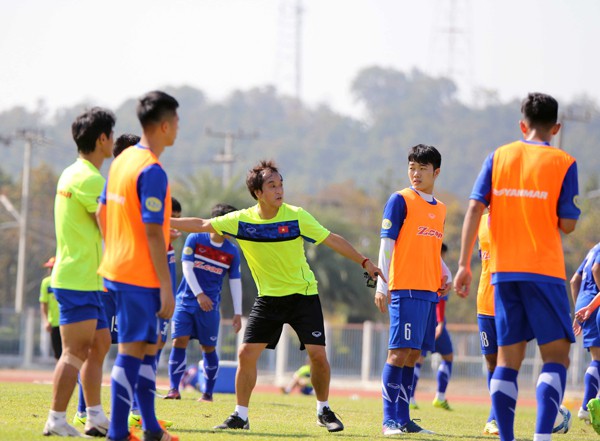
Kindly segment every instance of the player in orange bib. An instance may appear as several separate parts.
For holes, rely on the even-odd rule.
[[[459,266],[454,283],[458,294],[464,297],[468,295],[471,280],[470,261],[480,219],[486,206],[491,206],[490,241],[492,283],[495,289],[495,315],[498,344],[498,363],[491,381],[491,397],[502,441],[514,441],[514,421],[517,396],[517,377],[524,355],[527,341],[536,337],[544,364],[536,388],[538,410],[534,441],[550,440],[555,419],[564,394],[570,345],[574,340],[570,316],[570,306],[566,291],[566,277],[560,231],[568,234],[574,230],[580,211],[576,204],[578,192],[577,169],[575,159],[567,153],[549,145],[561,127],[557,122],[558,104],[554,98],[540,93],[532,93],[523,101],[521,109],[524,118],[519,122],[524,139],[500,147],[488,156],[476,181],[463,225]]]
[[[406,433],[434,433],[419,426],[415,421],[410,419],[409,404],[414,375],[414,366],[423,351],[433,351],[435,346],[436,312],[438,293],[447,294],[448,288],[442,273],[441,251],[446,210],[446,206],[433,196],[434,183],[440,172],[441,156],[435,147],[419,144],[411,149],[408,156],[408,175],[412,186],[391,195],[384,209],[381,233],[381,243],[379,257],[379,265],[389,283],[380,278],[378,282],[375,303],[381,312],[390,312],[390,330],[387,360],[382,372],[383,434],[389,436]]]

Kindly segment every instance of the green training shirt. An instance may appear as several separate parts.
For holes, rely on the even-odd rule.
[[[258,213],[258,205],[211,219],[212,226],[220,234],[227,234],[236,237],[247,261],[258,290],[258,295],[279,297],[295,294],[314,295],[318,293],[316,279],[307,262],[304,249],[304,240],[318,245],[329,236],[330,232],[316,221],[313,216],[301,208],[283,203],[275,217],[267,220],[261,219]]]
[[[59,308],[58,303],[50,287],[51,276],[46,276],[42,281],[40,286],[40,290],[39,303],[48,303],[48,321],[52,327],[59,327]]]
[[[83,291],[103,291],[102,279],[97,273],[102,254],[102,241],[100,232],[95,219],[95,214],[98,204],[98,199],[103,189],[105,181],[97,168],[90,162],[79,157],[76,162],[64,170],[60,177],[58,182],[54,208],[57,248],[55,264],[53,268],[51,286],[55,288]]]

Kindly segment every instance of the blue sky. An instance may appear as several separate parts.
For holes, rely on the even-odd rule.
[[[283,12],[293,7],[297,0],[106,0],[100,1],[48,0],[19,0],[0,3],[0,52],[0,111],[19,104],[32,108],[40,98],[52,109],[86,100],[92,103],[114,107],[126,99],[166,85],[190,85],[201,89],[212,99],[221,99],[234,90],[274,84],[282,91],[291,93],[293,61],[292,14]],[[416,67],[430,74],[438,74],[454,68],[464,101],[473,100],[473,90],[495,91],[502,101],[521,97],[530,91],[544,91],[569,102],[583,93],[600,102],[600,62],[596,52],[600,42],[600,2],[593,0],[455,0],[455,56],[452,63],[448,63],[449,0],[303,0],[302,77],[302,97],[309,104],[327,103],[343,113],[361,115],[361,110],[353,101],[350,91],[351,82],[361,68],[377,64],[406,71]]]

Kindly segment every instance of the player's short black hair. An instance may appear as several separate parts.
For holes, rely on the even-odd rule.
[[[115,140],[113,148],[113,157],[117,157],[122,151],[131,146],[135,145],[142,139],[138,136],[133,134],[122,134]]]
[[[80,153],[87,154],[91,153],[95,150],[96,142],[103,133],[109,138],[116,121],[115,115],[109,110],[98,107],[93,107],[79,115],[71,125],[72,135],[75,142]]]
[[[442,243],[441,250],[442,253],[444,253],[448,251],[448,246],[444,243]]]
[[[172,207],[172,212],[176,212],[180,213],[182,212],[182,208],[180,203],[175,197],[171,197]]]
[[[412,147],[409,151],[408,162],[415,162],[423,165],[432,164],[435,171],[441,167],[441,155],[435,147],[423,144],[419,144]]]
[[[521,107],[521,112],[525,120],[529,123],[530,127],[537,127],[549,129],[557,123],[558,117],[558,101],[549,95],[541,93],[529,93],[527,97],[523,101]]]
[[[139,98],[136,112],[142,127],[162,122],[165,118],[174,116],[179,105],[176,99],[162,91],[152,91]]]
[[[255,200],[257,200],[256,191],[262,190],[263,185],[264,181],[265,172],[269,171],[273,173],[278,173],[282,176],[273,160],[261,160],[258,164],[248,171],[246,182],[247,187],[250,193]]]
[[[220,203],[219,203],[212,207],[211,213],[211,217],[215,217],[222,216],[228,213],[235,211],[238,209],[228,204]]]

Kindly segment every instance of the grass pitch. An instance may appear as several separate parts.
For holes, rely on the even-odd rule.
[[[331,397],[330,402],[333,410],[339,414],[346,427],[343,432],[329,434],[325,428],[316,426],[316,405],[314,397],[308,397],[297,394],[285,395],[270,393],[254,393],[250,408],[250,431],[213,432],[212,427],[220,423],[233,411],[235,400],[232,394],[215,394],[215,403],[200,403],[196,401],[200,394],[187,389],[178,401],[157,399],[157,411],[159,418],[173,420],[175,423],[170,432],[178,435],[182,441],[231,440],[245,441],[322,440],[366,440],[384,439],[381,433],[381,400],[374,398]],[[51,399],[51,385],[0,383],[0,440],[49,440],[42,433]],[[494,440],[498,437],[482,436],[482,431],[488,412],[487,406],[451,402],[454,410],[450,412],[433,408],[428,402],[420,402],[421,409],[412,411],[411,416],[420,419],[422,427],[435,431],[436,435],[406,435],[391,437],[406,440],[427,440],[434,441],[457,440]],[[517,441],[532,440],[535,421],[535,408],[522,407],[517,410],[516,429]],[[553,435],[554,440],[575,441],[598,440],[599,435],[576,418],[576,413],[571,409],[574,418],[570,433]],[[102,390],[105,410],[109,409],[109,387]],[[67,414],[69,422],[74,415],[76,403],[72,398]]]

